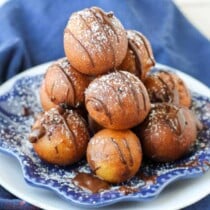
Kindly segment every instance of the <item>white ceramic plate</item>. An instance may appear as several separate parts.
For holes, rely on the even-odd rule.
[[[24,182],[22,174],[20,167],[18,169],[19,164],[17,164],[17,161],[10,157],[1,154],[0,159],[0,170],[3,174],[0,175],[0,183],[7,189],[19,197],[35,205],[45,209],[58,209],[56,206],[59,202],[59,209],[78,209],[78,207],[73,207],[70,203],[63,200],[59,199],[57,195],[49,191],[38,188],[34,188],[29,186]],[[209,193],[210,191],[206,186],[210,186],[208,182],[210,175],[209,171],[202,177],[195,180],[190,180],[180,181],[175,184],[170,185],[167,189],[162,192],[158,199],[151,201],[147,203],[139,203],[135,202],[131,203],[120,203],[110,207],[102,208],[103,209],[111,208],[114,209],[124,209],[122,208],[137,209],[141,204],[141,209],[178,209],[186,206],[200,199]],[[194,79],[180,72],[178,73],[186,82],[189,87],[193,90],[202,94],[209,96],[209,89]],[[22,74],[17,76],[11,80],[4,84],[0,90],[0,94],[2,94],[12,86],[12,84],[24,74],[24,76],[29,75],[34,75],[42,72],[49,64],[49,63],[34,68]],[[199,193],[192,189],[195,184],[195,190],[198,183],[199,181]],[[17,177],[13,178],[13,174],[16,174],[20,177],[17,179]],[[202,180],[203,182],[203,189],[201,192]],[[181,196],[179,199],[179,193],[183,193],[184,192]],[[188,188],[189,184],[189,191],[185,192]],[[189,194],[189,199],[185,196]],[[19,185],[22,180],[23,184]],[[17,180],[20,180],[21,181],[17,183]],[[195,195],[191,196],[193,192]],[[32,190],[33,194],[30,195]],[[207,177],[207,180],[204,179]],[[183,197],[183,200],[180,199]],[[181,186],[186,185],[188,186]]]

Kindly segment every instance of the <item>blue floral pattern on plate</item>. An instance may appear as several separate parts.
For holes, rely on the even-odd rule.
[[[98,207],[112,204],[121,201],[143,201],[154,198],[170,183],[179,179],[195,177],[201,175],[209,169],[210,163],[210,99],[196,93],[192,93],[193,99],[193,103],[192,108],[196,114],[197,118],[200,119],[205,128],[199,133],[197,143],[189,154],[180,160],[173,162],[161,164],[154,163],[147,161],[144,162],[139,173],[130,180],[119,185],[113,185],[110,189],[99,193],[93,194],[75,185],[72,180],[78,172],[84,172],[89,173],[90,169],[85,160],[83,160],[78,163],[68,167],[60,167],[47,164],[40,160],[34,152],[32,146],[28,140],[28,136],[30,128],[33,123],[33,116],[41,111],[38,89],[43,78],[43,74],[38,75],[24,76],[16,81],[8,92],[0,96],[0,150],[16,157],[20,162],[25,180],[30,184],[51,189],[55,191],[64,198],[79,206],[92,207]]]

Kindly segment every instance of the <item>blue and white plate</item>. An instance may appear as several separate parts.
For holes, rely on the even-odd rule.
[[[141,168],[140,175],[136,176],[129,181],[119,185],[113,185],[110,189],[100,193],[93,194],[75,185],[72,180],[78,172],[90,172],[90,168],[84,160],[72,166],[66,167],[60,167],[47,164],[41,161],[34,152],[31,145],[28,140],[28,134],[33,123],[33,116],[41,110],[38,91],[45,69],[42,69],[41,73],[24,73],[16,78],[13,82],[7,83],[3,86],[8,91],[3,91],[0,97],[0,150],[9,154],[17,158],[20,162],[25,180],[30,184],[37,186],[51,189],[56,192],[61,196],[76,205],[87,207],[98,207],[112,204],[121,201],[145,201],[157,197],[168,184],[176,180],[189,178],[199,176],[208,170],[210,166],[210,99],[197,93],[193,92],[193,108],[198,119],[200,119],[205,128],[199,133],[197,143],[190,154],[178,161],[164,164],[157,164],[150,162],[145,162]],[[127,187],[127,192],[122,191],[122,186]]]

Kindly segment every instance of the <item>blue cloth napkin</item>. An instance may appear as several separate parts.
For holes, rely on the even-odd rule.
[[[0,84],[20,72],[30,67],[64,56],[63,43],[63,34],[64,28],[71,13],[78,10],[95,5],[101,7],[106,11],[112,10],[121,21],[126,29],[133,29],[141,31],[151,42],[156,60],[157,62],[169,65],[179,69],[203,82],[210,87],[210,42],[198,31],[191,25],[170,0],[131,0],[127,1],[117,0],[81,0],[73,1],[61,0],[57,1],[47,0],[10,0],[0,8]],[[36,208],[16,198],[1,188],[0,189],[0,209],[36,209]],[[210,195],[204,199],[185,210],[210,210]]]

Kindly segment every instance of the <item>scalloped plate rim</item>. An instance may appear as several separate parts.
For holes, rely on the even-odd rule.
[[[151,200],[156,199],[164,189],[172,183],[178,180],[193,179],[201,176],[208,171],[210,167],[208,165],[208,169],[204,172],[200,171],[194,172],[192,174],[188,171],[185,172],[185,174],[180,174],[180,176],[174,176],[172,179],[168,180],[162,185],[160,187],[155,193],[154,195],[145,197],[145,198],[140,197],[132,195],[133,194],[128,195],[124,195],[120,197],[118,197],[114,199],[108,200],[101,204],[102,203],[96,203],[96,205],[92,204],[82,203],[81,201],[77,202],[76,200],[69,199],[65,194],[61,193],[57,189],[52,187],[52,186],[36,182],[33,181],[25,172],[24,166],[22,162],[21,157],[19,157],[17,153],[13,152],[12,151],[3,149],[0,146],[0,152],[2,152],[8,155],[10,155],[17,159],[21,167],[21,169],[23,173],[23,177],[27,183],[34,187],[46,189],[54,191],[57,195],[66,200],[72,202],[73,205],[81,207],[85,207],[89,208],[96,207],[101,207],[108,206],[114,204],[118,202],[125,202],[123,201],[130,202],[134,201],[141,202],[147,202]]]
[[[171,183],[177,180],[184,179],[192,178],[200,176],[204,173],[201,171],[195,174],[195,172],[193,172],[193,175],[189,173],[189,175],[187,170],[187,174],[182,174],[182,175],[178,177],[174,177],[174,179],[167,180],[165,184],[161,185],[156,194],[150,197],[144,198],[140,198],[132,196],[134,195],[129,196],[116,198],[113,200],[109,200],[105,202],[101,205],[95,205],[98,207],[106,205],[110,205],[117,202],[124,201],[146,201],[151,199],[152,198],[156,198],[161,192],[167,186]],[[6,153],[15,157],[19,162],[21,166],[22,170],[23,174],[24,172],[24,177],[28,183],[34,186],[46,188],[54,191],[69,201],[73,201],[75,205],[76,204],[78,204],[73,200],[71,200],[64,195],[65,194],[60,194],[60,192],[56,189],[55,189],[51,186],[44,184],[37,183],[30,180],[24,169],[24,166],[21,160],[21,157],[18,156],[18,154],[12,151],[8,151],[4,149],[0,148],[0,150]],[[25,72],[23,72],[10,80],[4,84],[5,86],[7,85],[11,86],[7,92],[4,92],[4,96],[8,91],[9,93],[12,86],[13,88],[14,82],[18,80],[24,76],[35,75],[29,71],[28,74]],[[90,206],[86,204],[79,202],[78,205],[80,206],[82,205],[86,207],[94,207],[94,205],[92,203]],[[50,62],[44,65],[48,65],[52,62]],[[2,90],[0,88],[0,96],[1,94]],[[173,70],[175,69],[168,67],[167,67]],[[35,74],[37,75],[41,72],[39,72]],[[206,96],[204,97],[208,98],[210,97]],[[38,67],[34,67],[34,69],[36,68]],[[175,71],[177,71],[176,68]],[[41,71],[44,72],[44,70]]]

